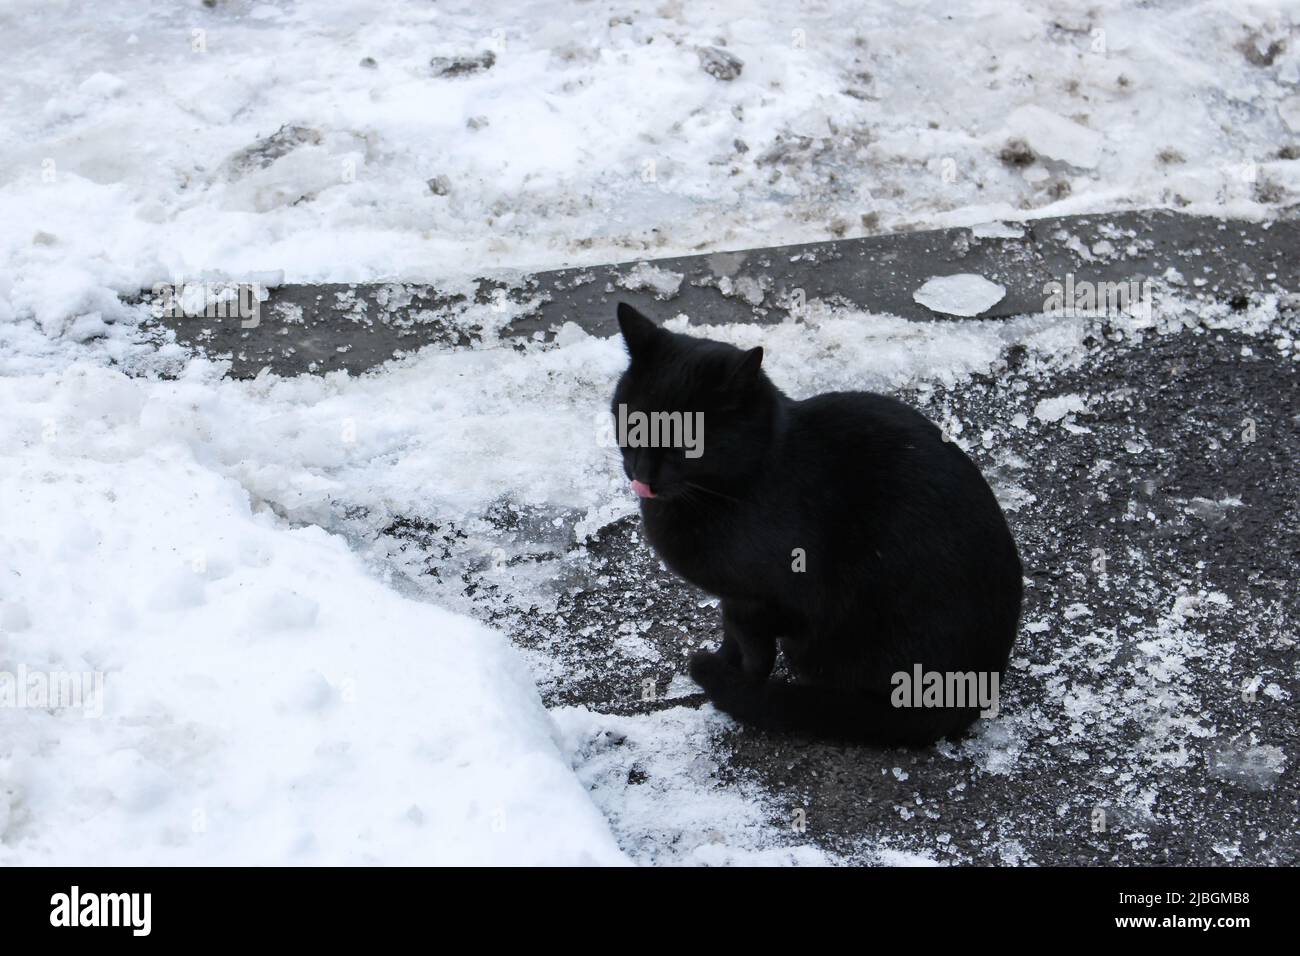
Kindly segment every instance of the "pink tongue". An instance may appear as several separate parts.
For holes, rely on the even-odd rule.
[[[631,481],[631,489],[639,498],[654,498],[655,494],[648,485],[638,480]]]

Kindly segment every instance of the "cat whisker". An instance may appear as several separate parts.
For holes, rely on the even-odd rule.
[[[697,491],[702,492],[733,502],[739,502],[738,498],[693,482],[682,482],[687,489],[693,489]]]

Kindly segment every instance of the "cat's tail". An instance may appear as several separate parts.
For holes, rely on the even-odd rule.
[[[961,732],[980,715],[977,708],[906,708],[892,706],[889,696],[770,680],[753,680],[715,654],[706,653],[693,656],[689,667],[692,679],[703,688],[712,704],[740,722],[769,731],[801,733],[820,738],[846,740],[883,746],[922,746]]]

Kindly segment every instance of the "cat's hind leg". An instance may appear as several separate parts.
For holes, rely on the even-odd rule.
[[[894,708],[888,696],[819,685],[748,679],[738,668],[727,666],[716,654],[693,654],[689,668],[692,679],[702,687],[713,706],[739,721],[767,731],[804,734],[824,739],[836,739],[886,746],[922,746],[944,737],[960,733],[980,715],[974,709],[950,710],[939,708]]]
[[[775,616],[758,605],[725,599],[722,604],[724,638],[717,652],[703,652],[698,655],[716,658],[719,663],[738,670],[747,678],[754,680],[764,680],[772,673],[777,652]]]
[[[753,680],[763,680],[770,676],[774,667],[777,653],[777,630],[779,618],[772,610],[757,604],[727,600],[722,603],[724,633],[733,636],[741,651],[741,669],[746,678]]]
[[[728,666],[734,668],[740,668],[743,657],[743,653],[737,640],[724,630],[724,635],[716,652],[702,651],[697,653],[714,655]]]

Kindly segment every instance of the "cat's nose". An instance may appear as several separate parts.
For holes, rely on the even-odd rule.
[[[655,481],[657,468],[655,458],[644,450],[638,450],[631,457],[627,470],[628,477],[635,483],[639,482],[648,487],[653,487]]]

